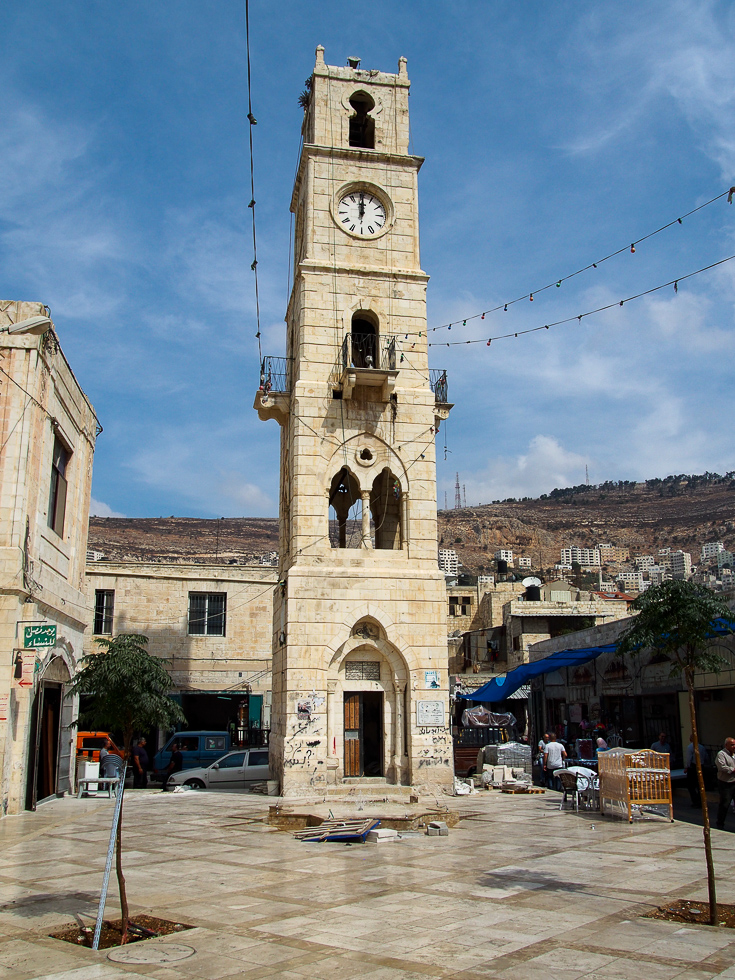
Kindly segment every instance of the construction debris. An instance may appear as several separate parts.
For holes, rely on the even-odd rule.
[[[359,841],[364,842],[369,832],[380,825],[380,821],[373,819],[355,818],[346,820],[328,819],[318,826],[295,831],[293,836],[300,840],[311,842],[346,842]]]

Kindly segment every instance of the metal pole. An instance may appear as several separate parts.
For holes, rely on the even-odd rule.
[[[125,765],[119,782],[107,856],[96,922],[92,948],[98,951],[111,869],[122,803],[127,765]]]

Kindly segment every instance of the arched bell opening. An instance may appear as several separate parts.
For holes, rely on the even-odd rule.
[[[354,147],[375,149],[375,121],[369,114],[375,107],[375,101],[365,92],[360,91],[355,93],[349,100],[350,105],[354,111],[349,120],[349,146]]]
[[[378,322],[375,316],[365,311],[359,311],[353,315],[351,325],[351,358],[352,366],[358,368],[379,368],[378,349]]]
[[[329,496],[329,539],[331,548],[360,548],[362,543],[362,501],[358,481],[347,467],[343,467],[332,480]]]
[[[401,520],[401,489],[400,482],[389,469],[385,469],[375,478],[370,497],[370,508],[374,533],[374,549],[391,550],[398,550],[402,547]]]

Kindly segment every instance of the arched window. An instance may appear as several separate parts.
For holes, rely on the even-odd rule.
[[[351,329],[351,359],[353,367],[362,368],[378,368],[378,330],[376,320],[368,313],[361,311],[353,314]]]
[[[354,475],[344,466],[335,476],[331,483],[329,499],[329,540],[332,548],[360,548],[362,541],[362,502],[358,483]]]
[[[374,531],[374,549],[397,550],[402,547],[401,532],[401,488],[399,482],[389,469],[384,469],[376,478],[373,484],[370,500],[370,507]]]
[[[375,106],[374,100],[365,92],[357,92],[349,100],[354,112],[349,121],[349,146],[374,149],[375,144],[375,121],[369,114]]]

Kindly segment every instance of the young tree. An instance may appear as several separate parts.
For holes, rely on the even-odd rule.
[[[169,729],[185,720],[180,707],[168,694],[173,685],[163,661],[150,655],[146,649],[148,637],[137,634],[120,634],[112,639],[100,638],[95,641],[102,649],[81,659],[82,666],[75,678],[70,690],[70,694],[79,693],[87,695],[89,706],[82,716],[82,722],[95,730],[117,730],[123,733],[124,761],[130,762],[133,733],[156,727]],[[126,942],[129,915],[124,875],[122,869],[122,811],[121,807],[116,840],[116,868],[120,897],[122,921],[122,943]]]
[[[637,597],[631,606],[638,614],[620,638],[618,653],[631,654],[643,648],[653,648],[666,654],[672,662],[672,676],[682,675],[687,688],[695,763],[703,816],[703,835],[707,869],[710,915],[710,925],[717,925],[717,913],[715,875],[712,855],[710,824],[700,754],[694,695],[694,678],[697,671],[718,672],[725,661],[711,645],[718,635],[735,632],[733,615],[726,602],[704,586],[681,580],[674,580],[652,587]]]

